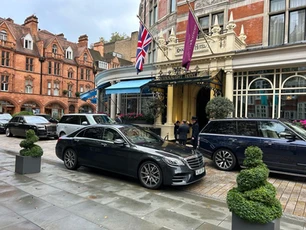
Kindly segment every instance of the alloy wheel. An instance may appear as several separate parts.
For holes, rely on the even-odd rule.
[[[214,162],[219,169],[228,171],[234,168],[236,163],[236,161],[235,157],[231,151],[224,149],[217,151],[214,156]]]
[[[161,185],[162,181],[161,171],[159,167],[156,163],[150,162],[146,162],[141,165],[139,173],[139,177],[141,182],[145,187],[153,189],[157,189]]]
[[[65,164],[66,168],[71,169],[76,169],[77,167],[77,157],[75,151],[71,149],[67,149],[65,152],[64,157],[64,166]]]
[[[11,137],[12,136],[11,132],[9,128],[6,128],[5,132],[7,137]]]

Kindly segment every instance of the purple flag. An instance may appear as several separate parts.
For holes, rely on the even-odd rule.
[[[189,70],[189,68],[193,52],[195,44],[198,34],[199,29],[193,16],[191,12],[192,11],[189,11],[188,22],[186,32],[184,50],[182,62],[182,66]]]

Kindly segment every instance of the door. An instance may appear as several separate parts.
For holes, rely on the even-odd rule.
[[[261,144],[261,148],[263,152],[263,157],[264,163],[266,163],[269,168],[279,170],[286,169],[290,169],[296,165],[296,152],[297,148],[296,143],[284,138],[279,134],[283,132],[290,133],[291,131],[287,129],[284,125],[277,121],[259,121],[259,125],[258,125],[261,136],[262,143]]]

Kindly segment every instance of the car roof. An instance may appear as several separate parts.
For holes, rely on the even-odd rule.
[[[222,119],[214,119],[209,121],[232,121],[247,120],[263,121],[271,121],[282,120],[284,119],[270,118],[226,118]]]
[[[69,116],[84,115],[102,115],[107,116],[107,114],[101,113],[72,113],[70,114],[65,114],[62,116]]]

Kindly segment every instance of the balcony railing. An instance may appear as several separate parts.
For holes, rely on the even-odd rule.
[[[15,48],[15,44],[12,42],[11,42],[4,40],[0,40],[0,45],[1,47],[10,48]]]
[[[62,59],[63,59],[63,55],[55,53],[50,52],[46,52],[45,54],[46,58]]]

